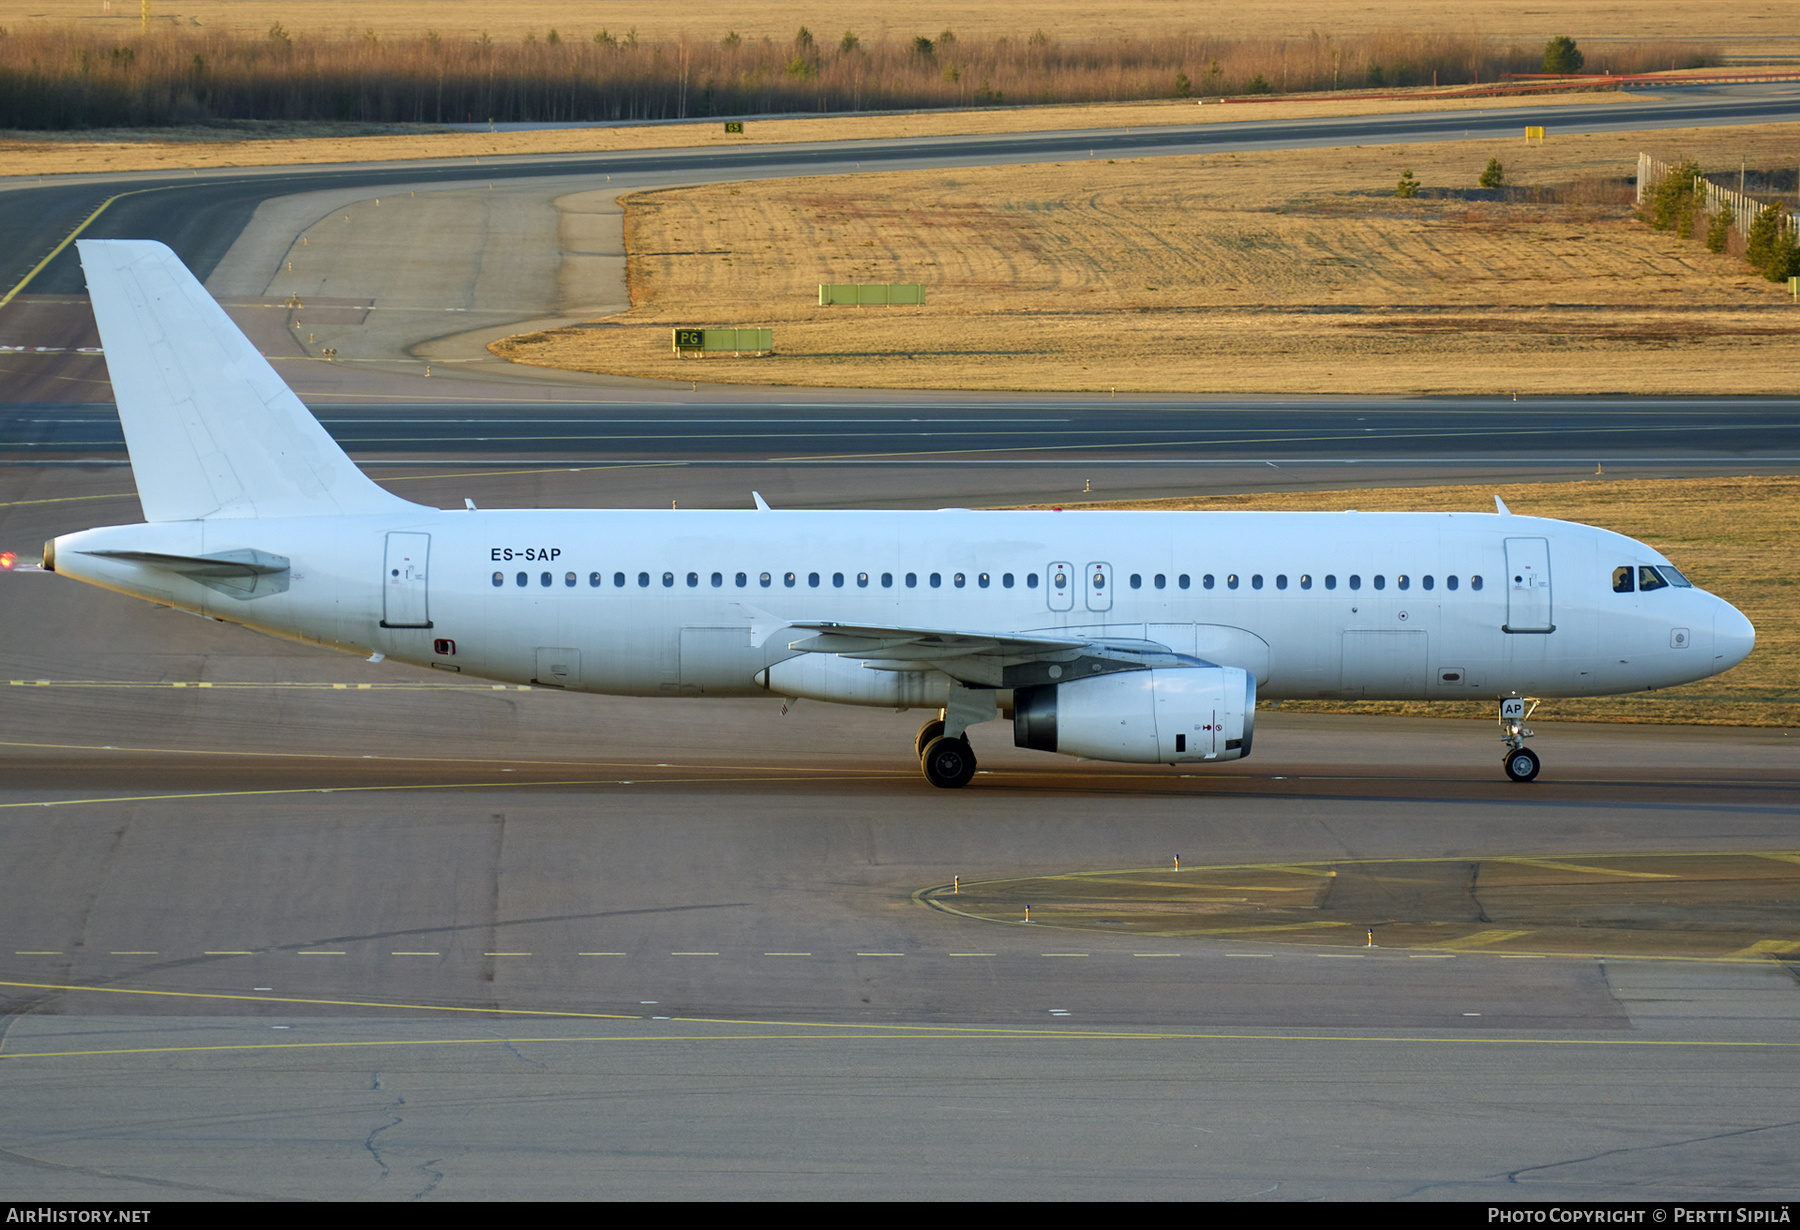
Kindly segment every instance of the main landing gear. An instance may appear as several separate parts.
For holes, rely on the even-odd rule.
[[[959,788],[967,784],[976,773],[976,757],[966,736],[945,737],[945,720],[941,716],[927,721],[919,730],[915,743],[924,776],[933,785],[942,788]]]
[[[1533,736],[1533,731],[1525,728],[1524,723],[1534,712],[1539,702],[1534,699],[1513,697],[1501,700],[1499,720],[1507,750],[1503,759],[1503,767],[1510,780],[1517,782],[1530,782],[1538,776],[1541,766],[1540,757],[1524,746],[1524,741]]]

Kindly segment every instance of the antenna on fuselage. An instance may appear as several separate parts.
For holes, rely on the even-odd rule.
[[[1494,498],[1498,515],[1510,515],[1510,511],[1504,503],[1502,499],[1496,494]]]
[[[752,494],[757,511],[771,511],[769,505],[759,492],[753,491]]]

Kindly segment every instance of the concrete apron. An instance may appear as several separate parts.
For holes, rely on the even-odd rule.
[[[518,368],[486,351],[488,342],[518,333],[564,326],[628,310],[621,186],[593,187],[594,175],[514,181],[453,182],[422,188],[360,188],[303,193],[266,200],[207,280],[207,287],[288,378],[329,391],[377,372],[394,375],[501,378],[512,372],[535,383],[566,376],[574,383],[598,382],[585,374]],[[335,380],[313,362],[335,347]]]

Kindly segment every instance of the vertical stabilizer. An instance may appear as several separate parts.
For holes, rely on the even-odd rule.
[[[201,518],[326,516],[393,511],[410,507],[366,478],[169,248],[151,240],[80,240],[78,246],[145,517],[150,523]]]

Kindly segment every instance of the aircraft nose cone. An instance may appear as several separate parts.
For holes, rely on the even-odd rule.
[[[1715,671],[1723,671],[1737,664],[1749,655],[1755,644],[1755,629],[1748,619],[1734,607],[1721,601],[1714,618]]]

